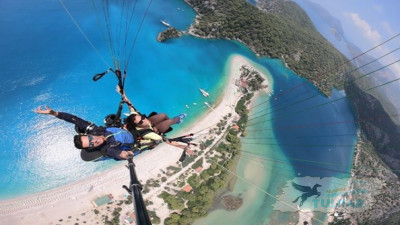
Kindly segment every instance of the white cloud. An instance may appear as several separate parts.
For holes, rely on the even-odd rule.
[[[380,33],[376,30],[374,30],[368,22],[360,18],[360,16],[356,13],[345,13],[345,16],[350,19],[353,24],[361,31],[363,36],[375,44],[380,43],[381,41],[381,37]]]
[[[364,38],[371,43],[368,48],[364,49],[365,50],[372,48],[372,47],[382,43],[382,36],[380,32],[372,27],[367,21],[362,19],[357,13],[351,13],[347,12],[343,14],[347,17],[356,28],[354,28],[354,32],[358,32],[360,34],[360,38]],[[394,49],[386,45],[381,46],[374,51],[369,53],[374,57],[377,58],[389,52]],[[385,36],[393,36],[397,33],[387,21],[380,22],[382,30],[385,34]],[[387,65],[399,59],[399,54],[391,54],[379,60],[382,65]],[[399,62],[387,68],[390,70],[397,76],[392,79],[400,77],[400,67]],[[375,7],[377,11],[380,8]]]

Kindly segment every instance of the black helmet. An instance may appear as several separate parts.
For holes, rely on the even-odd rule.
[[[107,115],[104,119],[104,123],[106,126],[107,127],[119,127],[121,126],[121,122],[120,118],[116,118],[118,117],[114,114],[111,114]]]

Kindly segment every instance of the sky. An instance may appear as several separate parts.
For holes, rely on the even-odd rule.
[[[400,0],[309,0],[318,4],[330,12],[332,16],[340,20],[346,37],[349,41],[364,51],[368,50],[400,33]],[[370,54],[375,57],[381,56],[399,47],[400,47],[400,35],[394,39],[381,47],[371,52]],[[396,53],[386,57],[380,62],[385,65],[400,59],[400,49]],[[400,63],[397,63],[389,68],[400,76]]]

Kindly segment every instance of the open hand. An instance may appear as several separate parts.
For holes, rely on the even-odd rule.
[[[47,106],[45,106],[45,110],[44,108],[43,110],[41,106],[38,106],[38,108],[33,110],[35,113],[42,114],[52,114],[52,112],[54,112],[52,109]]]

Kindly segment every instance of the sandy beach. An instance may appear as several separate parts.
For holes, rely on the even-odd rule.
[[[43,192],[10,200],[0,201],[0,224],[73,224],[77,223],[82,224],[102,224],[100,217],[92,212],[95,208],[92,202],[97,197],[109,194],[113,195],[115,199],[124,199],[128,193],[122,187],[122,185],[128,185],[130,181],[129,171],[124,164],[120,165],[99,174],[94,175],[89,178],[76,182],[66,186]],[[212,106],[206,113],[193,124],[181,131],[181,134],[203,130],[207,133],[207,129],[219,122],[221,118],[229,113],[234,113],[234,107],[241,96],[237,86],[235,86],[235,80],[239,78],[241,72],[240,68],[245,65],[253,68],[252,64],[245,58],[239,55],[233,55],[229,59],[230,68],[228,82],[218,102]],[[162,144],[151,151],[147,151],[134,158],[134,162],[136,166],[136,172],[140,181],[143,185],[149,179],[159,177],[167,167],[173,165],[175,166],[182,152],[181,149],[166,144]],[[161,201],[153,200],[150,208],[155,211],[162,220],[169,215],[169,211],[165,204]],[[145,200],[156,196],[165,185],[178,177],[176,176],[170,176],[167,181],[161,184],[161,187],[154,189],[144,195]],[[124,205],[123,212],[133,211],[132,205]]]

